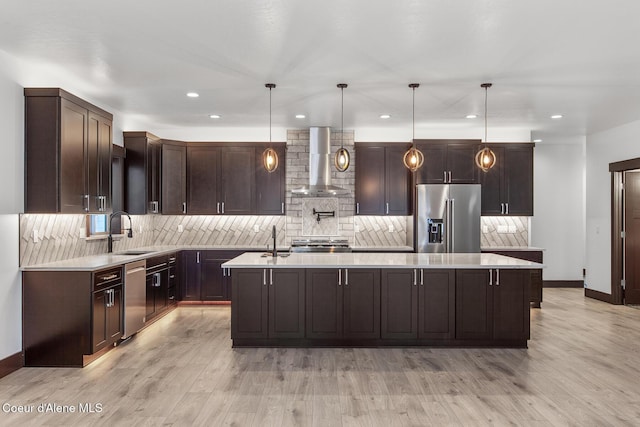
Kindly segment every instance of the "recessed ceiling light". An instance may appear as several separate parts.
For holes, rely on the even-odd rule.
[[[382,114],[378,117],[380,117],[380,119],[388,119],[392,117],[388,114]]]
[[[556,114],[549,117],[552,119],[561,119],[563,116],[560,114]]]
[[[304,119],[306,116],[303,114],[297,114],[294,116],[298,119]]]
[[[212,119],[220,119],[221,117],[221,116],[217,114],[213,114],[209,116]]]
[[[478,117],[476,114],[470,114],[465,117],[468,119],[474,119]]]
[[[199,97],[199,94],[195,92],[188,92],[186,95],[191,98],[195,98]]]
[[[533,141],[534,143],[538,143],[542,142],[542,139],[534,139]]]

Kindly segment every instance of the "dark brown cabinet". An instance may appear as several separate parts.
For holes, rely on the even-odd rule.
[[[456,338],[460,340],[494,341],[527,340],[529,336],[529,306],[530,270],[504,269],[472,270],[458,270],[456,274]]]
[[[455,336],[455,270],[407,269],[383,269],[381,273],[382,277],[382,289],[381,326],[383,339],[397,339],[452,340]]]
[[[231,325],[231,337],[235,340],[249,339],[284,338],[303,338],[305,333],[305,316],[304,309],[305,277],[304,270],[294,269],[239,269],[233,271],[233,287],[234,301],[232,306]]]
[[[170,253],[170,254],[158,256],[147,259],[146,278],[146,322],[163,313],[171,306],[175,305],[176,279],[175,275],[176,265],[176,253]],[[173,299],[170,298],[173,293]]]
[[[517,144],[508,144],[490,144],[491,149],[496,153],[496,165],[487,172],[479,172],[479,181],[482,185],[482,215],[500,215],[533,216],[533,152],[534,144],[525,143]]]
[[[543,250],[504,250],[482,249],[482,253],[493,253],[533,262],[543,263]],[[533,307],[540,308],[543,300],[543,276],[542,269],[531,270],[531,278],[530,301]]]
[[[55,88],[25,88],[25,213],[93,213],[108,212],[111,208],[111,174],[112,118],[111,114],[61,89]]]
[[[186,175],[187,165],[186,161],[187,157],[186,151],[186,147],[180,144],[173,144],[164,142],[162,145],[161,174],[161,210],[162,214],[177,215],[182,214],[186,214],[188,210],[187,201],[187,179]]]
[[[477,183],[478,177],[475,162],[475,156],[479,146],[480,140],[416,140],[415,142],[418,149],[422,151],[425,160],[423,165],[415,174],[415,184],[435,184],[452,183],[456,184]]]
[[[221,162],[222,185],[220,193],[221,208],[222,214],[237,215],[252,214],[256,212],[255,169],[255,147],[230,147],[222,151]]]
[[[101,291],[94,292],[93,297],[93,333],[92,348],[94,353],[119,341],[123,334],[123,312],[122,285],[118,285]]]
[[[279,160],[279,165],[277,169],[271,173],[267,172],[263,165],[262,155],[267,146],[255,148],[255,174],[256,196],[256,213],[259,215],[281,215],[285,214],[285,192],[286,188],[285,175],[285,143],[275,143],[270,146],[277,152]]]
[[[125,170],[125,210],[131,214],[138,215],[161,212],[161,168],[162,146],[159,138],[147,132],[123,132],[124,144],[126,149]]]
[[[195,251],[182,251],[183,276],[182,287],[181,300],[186,301],[227,301],[231,300],[231,286],[230,275],[227,270],[220,267],[223,263],[241,254],[241,252],[235,251],[221,251],[217,250]]]
[[[187,176],[188,200],[187,205],[189,214],[220,214],[220,199],[218,196],[219,188],[221,183],[220,170],[220,162],[221,152],[219,148],[208,146],[187,146]]]
[[[306,281],[306,312],[307,338],[336,339],[380,339],[380,271],[376,269],[308,269]]]
[[[403,165],[403,156],[409,146],[402,144],[372,144],[356,143],[356,152],[357,164],[355,182],[356,215],[408,215],[411,211],[411,204],[410,177],[408,169]]]

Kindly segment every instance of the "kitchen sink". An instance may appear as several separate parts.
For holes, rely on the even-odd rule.
[[[122,252],[121,252],[114,254],[117,255],[132,255],[130,256],[137,255],[143,255],[148,254],[154,252],[154,251],[134,250],[130,250]]]

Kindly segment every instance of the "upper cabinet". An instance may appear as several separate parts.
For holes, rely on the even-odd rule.
[[[186,214],[188,209],[187,194],[187,151],[185,146],[180,143],[163,142],[161,153],[162,151],[161,168],[162,173],[161,180],[161,214],[172,215]]]
[[[403,144],[356,143],[355,149],[356,153],[355,190],[356,214],[363,215],[407,215],[411,213],[410,173],[403,163],[403,157],[409,145]]]
[[[94,213],[109,212],[111,208],[111,179],[112,115],[101,109],[59,88],[25,88],[25,213]]]
[[[451,183],[456,184],[477,183],[477,168],[475,164],[475,155],[477,151],[480,140],[415,140],[416,147],[424,154],[424,164],[415,174],[415,184],[436,184]]]
[[[255,147],[255,171],[256,205],[256,213],[260,215],[281,215],[285,214],[285,193],[286,189],[285,170],[285,143],[273,143],[269,146],[276,151],[279,159],[279,166],[275,171],[269,172],[264,168],[262,155],[267,145]]]
[[[126,149],[125,170],[125,210],[131,214],[140,215],[151,213],[160,213],[161,190],[161,143],[159,138],[147,132],[123,132],[124,144]]]
[[[496,153],[496,165],[487,172],[478,171],[482,188],[482,214],[487,216],[496,215],[533,216],[533,152],[534,144],[528,143],[505,144],[489,144],[490,148]]]

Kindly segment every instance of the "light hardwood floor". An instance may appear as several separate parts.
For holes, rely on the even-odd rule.
[[[64,413],[32,414],[0,413],[0,426],[47,425],[71,426],[80,425],[270,426],[293,425],[337,426],[520,425],[640,425],[640,309],[612,305],[584,298],[582,289],[545,289],[543,310],[532,309],[531,340],[527,349],[231,349],[229,307],[181,307],[130,341],[84,369],[24,368],[0,380],[0,404],[33,405],[48,403],[76,406],[80,403],[102,403],[102,413]]]

